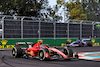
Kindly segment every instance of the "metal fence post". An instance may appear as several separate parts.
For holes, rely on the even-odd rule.
[[[4,18],[7,16],[3,16],[1,22],[2,20],[2,39],[4,39]]]
[[[67,23],[68,23],[67,28],[67,37],[69,40],[69,24],[70,20],[68,20]]]
[[[94,35],[94,24],[95,22],[93,20],[92,25],[92,40],[94,37],[93,38]]]
[[[83,19],[80,23],[80,38],[82,38],[82,25]]]
[[[56,22],[55,19],[53,25],[54,23],[54,39],[56,39]]]
[[[38,29],[39,36],[39,40],[41,37],[41,19],[39,17],[39,31]]]
[[[21,18],[21,39],[23,39],[23,21],[25,17]]]

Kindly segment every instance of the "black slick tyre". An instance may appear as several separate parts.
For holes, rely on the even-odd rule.
[[[22,50],[19,46],[15,46],[12,50],[12,54],[14,58],[20,58],[23,54],[22,55]]]
[[[68,49],[68,53],[69,51],[68,55],[69,57],[73,57],[73,50],[72,49]]]
[[[64,49],[64,54],[68,56],[68,60],[72,59],[73,57],[73,50],[71,49],[66,49],[68,48]]]
[[[44,56],[46,55],[44,54],[49,52],[48,49],[44,48],[46,49],[43,49],[39,50],[39,59],[42,60],[42,61],[48,59]]]

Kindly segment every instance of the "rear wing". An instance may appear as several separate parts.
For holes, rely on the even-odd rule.
[[[33,42],[17,42],[16,44],[22,45],[26,45],[33,44]]]
[[[21,48],[22,49],[27,49],[28,46],[29,48],[29,45],[33,45],[33,42],[19,42],[15,43],[18,44]]]

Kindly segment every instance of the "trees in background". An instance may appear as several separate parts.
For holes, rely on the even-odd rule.
[[[26,15],[24,16],[30,15],[37,16],[38,12],[39,11],[40,13],[40,10],[36,10],[38,9],[42,9],[42,3],[41,3],[36,0],[4,0],[2,1],[0,0],[0,4],[1,8],[0,6],[0,12],[2,12],[2,14],[12,15],[16,14],[17,15],[22,15],[20,16]]]
[[[56,2],[58,3],[54,5],[53,12],[52,11],[51,15],[53,18],[54,20],[54,18],[60,20],[62,20],[63,17],[60,15],[59,16],[59,11],[64,3],[65,3],[64,0],[57,0]]]
[[[87,20],[96,21],[100,21],[100,0],[72,0],[69,2],[70,1],[66,2],[64,1],[66,0],[56,0],[58,1],[58,5],[61,4],[59,5],[64,6],[65,9],[68,9],[64,11],[68,12],[66,14],[67,18],[71,19],[80,20]]]
[[[100,21],[100,0],[82,0],[81,5],[82,5],[84,10],[86,11],[87,15],[87,20],[98,21]]]
[[[52,14],[52,9],[48,4],[48,0],[0,0],[0,10],[1,14],[11,15],[24,16],[28,16],[41,17],[46,17],[47,19],[48,16],[48,14],[49,16],[51,12]]]
[[[81,20],[87,20],[87,14],[85,12],[83,8],[83,6],[81,6],[81,4],[76,0],[78,2],[67,2],[64,0],[57,0],[57,5],[61,6],[59,7],[63,6],[64,10],[63,8],[65,16],[70,19]]]
[[[84,10],[83,8],[84,7],[80,5],[82,4],[79,4],[71,2],[72,3],[68,3],[67,5],[67,9],[70,13],[69,19],[82,20],[87,20],[87,15]]]
[[[96,21],[100,21],[100,0],[74,0],[72,1],[75,5],[76,2],[77,5],[81,4],[79,5],[83,8],[81,9],[83,12],[82,16],[83,14],[83,16],[87,15],[87,20]],[[76,12],[80,9],[78,9],[73,12]],[[71,4],[71,3],[70,2],[70,4]],[[73,10],[73,9],[72,8],[72,10]],[[71,11],[70,10],[70,12],[71,12]],[[80,16],[80,18],[81,18],[81,17]],[[85,20],[86,20],[86,19],[85,18]]]
[[[51,8],[48,3],[48,0],[0,0],[0,13],[3,14],[10,15],[25,16],[31,16],[43,18],[49,18],[58,19],[58,20],[62,19],[62,15],[59,15],[58,14],[59,10],[62,9],[63,9],[64,13],[65,16],[70,19],[81,20],[87,20],[96,21],[100,21],[100,0],[73,0],[70,2],[66,2],[66,0],[57,0],[57,4],[53,7],[55,8]],[[62,14],[62,12],[60,13]]]
[[[57,5],[56,5],[54,9],[50,7],[52,6],[49,6],[48,1],[49,0],[0,0],[0,13],[4,15],[5,14],[6,15],[10,15],[25,16],[32,16],[42,18],[50,18],[55,19],[53,18],[60,20],[62,17],[56,14],[57,10],[59,9]]]

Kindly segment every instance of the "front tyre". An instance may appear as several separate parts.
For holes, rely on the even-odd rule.
[[[22,50],[19,46],[15,46],[12,50],[12,54],[14,58],[18,58],[22,56],[23,54],[22,55]]]
[[[49,55],[49,50],[45,48],[46,49],[43,49],[39,50],[39,59],[42,60],[46,60],[47,59],[45,55],[45,53],[48,53]],[[48,59],[49,59],[49,58],[48,57]]]
[[[41,60],[45,60],[45,51],[44,50],[40,50],[39,53],[39,59]]]
[[[71,60],[73,57],[73,50],[71,49],[66,49],[68,48],[64,49],[64,54],[68,56],[68,60]]]

